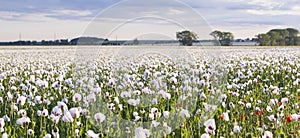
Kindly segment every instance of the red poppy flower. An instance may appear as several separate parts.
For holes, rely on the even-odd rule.
[[[221,114],[218,118],[221,120],[225,119],[224,118],[223,114],[222,116]]]
[[[289,115],[286,119],[286,123],[288,123],[292,122],[292,117],[290,116]]]
[[[182,107],[182,104],[178,103],[180,104],[177,104],[178,107]]]

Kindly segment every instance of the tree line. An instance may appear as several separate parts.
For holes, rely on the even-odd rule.
[[[261,46],[300,46],[300,42],[299,31],[296,29],[292,28],[289,28],[285,29],[273,29],[268,32],[264,34],[259,34],[257,35],[258,41],[259,42]]]
[[[256,40],[259,44],[261,46],[300,46],[300,40],[299,31],[296,29],[292,28],[289,28],[285,29],[273,29],[269,31],[266,33],[256,35],[255,41]],[[215,39],[213,41],[215,45],[227,46],[231,46],[234,39],[234,37],[233,33],[229,32],[224,32],[217,30],[214,31],[209,34]],[[186,30],[185,31],[177,32],[176,35],[177,40],[179,41],[181,45],[184,45],[188,46],[192,45],[192,43],[197,41],[198,37],[196,33]]]

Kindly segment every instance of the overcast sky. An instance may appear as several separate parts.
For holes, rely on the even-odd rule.
[[[255,37],[256,34],[265,32],[273,28],[283,28],[292,27],[300,30],[300,0],[202,0],[183,0],[179,1],[173,0],[129,0],[125,1],[115,0],[15,0],[2,0],[0,6],[0,41],[12,41],[17,40],[21,37],[22,40],[40,40],[44,39],[48,40],[65,38],[69,39],[80,36],[94,35],[98,37],[106,37],[110,39],[128,39],[144,37],[152,38],[163,37],[175,39],[175,32],[184,29],[189,29],[198,33],[200,38],[205,38],[203,34],[216,29],[223,31],[231,31],[235,36],[235,38],[240,38]]]

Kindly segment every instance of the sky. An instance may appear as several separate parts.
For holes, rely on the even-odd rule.
[[[236,38],[251,38],[260,33],[264,33],[273,28],[286,28],[291,27],[300,30],[300,0],[204,0],[123,0],[57,0],[2,0],[0,6],[0,41],[33,40],[37,40],[70,39],[81,36],[93,36],[111,39],[132,39],[136,38],[143,39],[175,39],[175,35],[177,31],[188,29],[197,33],[200,39],[209,39],[209,32],[214,30],[229,31],[233,33]]]

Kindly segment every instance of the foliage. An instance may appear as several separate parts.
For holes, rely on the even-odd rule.
[[[259,42],[261,46],[289,46],[300,45],[299,38],[298,33],[299,35],[299,31],[296,29],[290,28],[286,28],[288,29],[273,29],[268,32],[265,34],[259,34],[257,35],[258,41]]]
[[[223,32],[216,30],[210,33],[210,35],[214,37],[215,40],[219,41],[219,43],[223,46],[228,46],[232,45],[232,42],[234,38],[234,35],[230,32]]]
[[[185,31],[177,32],[176,33],[176,37],[179,41],[181,44],[181,45],[188,46],[192,46],[193,41],[197,40],[198,37],[196,33],[186,30]]]

